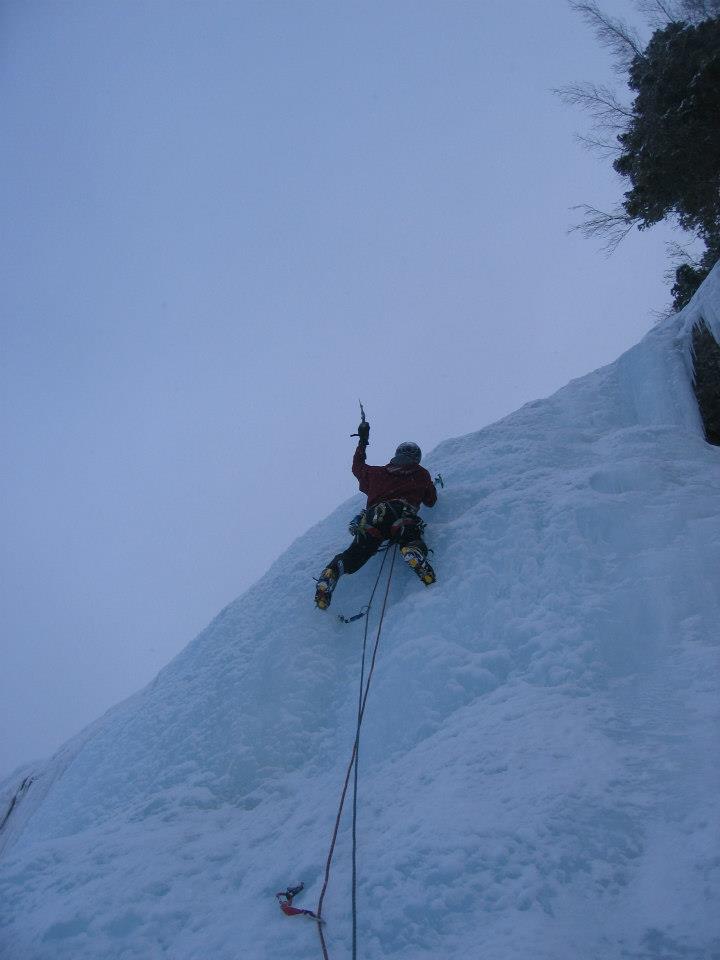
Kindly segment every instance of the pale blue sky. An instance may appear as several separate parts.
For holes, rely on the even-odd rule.
[[[167,0],[6,0],[0,11],[0,175],[2,315],[2,670],[0,674],[0,772],[53,749],[112,704],[142,686],[231,599],[241,593],[293,539],[357,489],[349,469],[359,396],[372,423],[371,461],[384,463],[399,440],[414,439],[428,451],[440,440],[478,428],[612,359],[640,337],[670,297],[662,279],[666,230],[633,236],[609,262],[577,234],[568,235],[574,203],[612,206],[622,190],[606,165],[577,146],[572,136],[586,121],[555,99],[551,89],[576,79],[610,80],[609,56],[562,0],[517,0],[511,5],[476,2],[238,2]],[[632,15],[631,5],[615,1],[605,7]]]

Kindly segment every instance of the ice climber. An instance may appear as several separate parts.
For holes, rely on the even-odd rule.
[[[384,466],[373,466],[366,464],[366,448],[369,442],[370,425],[363,417],[357,433],[359,441],[353,457],[352,472],[359,482],[359,490],[367,495],[367,507],[351,522],[350,529],[354,536],[353,542],[345,551],[335,556],[325,568],[317,582],[315,601],[318,608],[325,609],[330,605],[333,592],[342,573],[352,574],[362,567],[380,548],[384,541],[398,544],[403,558],[415,571],[425,585],[435,583],[435,572],[427,560],[428,549],[423,539],[424,521],[420,519],[417,512],[422,503],[430,508],[437,502],[437,490],[429,472],[420,465],[422,453],[415,442],[403,442],[398,446],[394,457]]]

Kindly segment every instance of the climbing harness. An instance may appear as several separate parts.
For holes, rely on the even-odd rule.
[[[420,538],[423,533],[426,525],[424,520],[418,516],[417,508],[405,500],[398,498],[379,502],[373,507],[365,509],[362,521],[358,526],[355,537],[369,535],[381,540],[388,539],[392,540],[398,537],[405,527],[416,527]],[[389,514],[393,520],[388,536],[379,529]]]
[[[356,540],[369,536],[379,539],[388,539],[388,543],[380,547],[378,552],[388,550],[407,528],[415,528],[418,539],[422,539],[427,523],[418,515],[416,507],[404,500],[397,499],[390,501],[382,501],[370,508],[366,508],[352,518],[347,528]],[[401,547],[401,555],[415,569],[426,559],[415,550],[412,561],[406,554],[411,545],[407,544]],[[344,624],[349,624],[363,618],[368,612],[371,605],[367,604],[355,615],[347,617],[340,613],[337,619]],[[378,528],[389,514],[394,519],[389,531],[389,535],[384,534]],[[421,572],[421,577],[427,585],[435,580],[425,580]]]
[[[356,732],[352,753],[347,769],[340,797],[339,805],[325,868],[324,880],[317,908],[318,928],[323,956],[323,960],[330,960],[322,926],[322,908],[329,882],[331,866],[338,835],[340,823],[351,775],[354,771],[352,837],[352,939],[353,943],[352,954],[353,960],[357,958],[357,899],[356,895],[357,877],[357,813],[358,757],[361,728],[365,712],[371,682],[374,671],[397,551],[397,545],[393,544],[392,556],[372,654],[366,678],[365,673],[367,652],[368,620],[365,625],[361,665]],[[387,557],[386,550],[367,607],[370,609],[381,578]]]

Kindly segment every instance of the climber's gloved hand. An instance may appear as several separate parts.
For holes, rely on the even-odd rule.
[[[369,439],[370,425],[368,421],[364,421],[359,424],[357,433],[359,440],[359,445],[366,447],[369,443]]]

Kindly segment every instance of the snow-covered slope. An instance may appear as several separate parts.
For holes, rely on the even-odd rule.
[[[661,325],[617,361],[482,431],[441,444],[426,461],[447,480],[439,505],[425,518],[440,582],[427,591],[404,566],[395,573],[360,749],[359,955],[368,960],[549,960],[704,959],[720,955],[718,805],[718,650],[720,543],[720,449],[705,444],[690,383],[688,342],[691,324],[702,314],[720,340],[720,274],[717,269],[684,313]],[[312,607],[312,577],[346,539],[346,522],[362,501],[356,496],[297,541],[253,588],[222,612],[146,689],[109,712],[44,766],[22,771],[4,785],[0,820],[18,796],[0,834],[0,956],[5,960],[206,960],[315,959],[320,951],[314,923],[282,916],[272,895],[299,878],[306,882],[303,906],[315,907],[346,762],[352,749],[363,622],[341,626],[331,613],[354,613],[365,603],[380,560],[340,582],[330,614]],[[350,876],[347,822],[343,822],[325,912],[332,960],[349,956]]]

